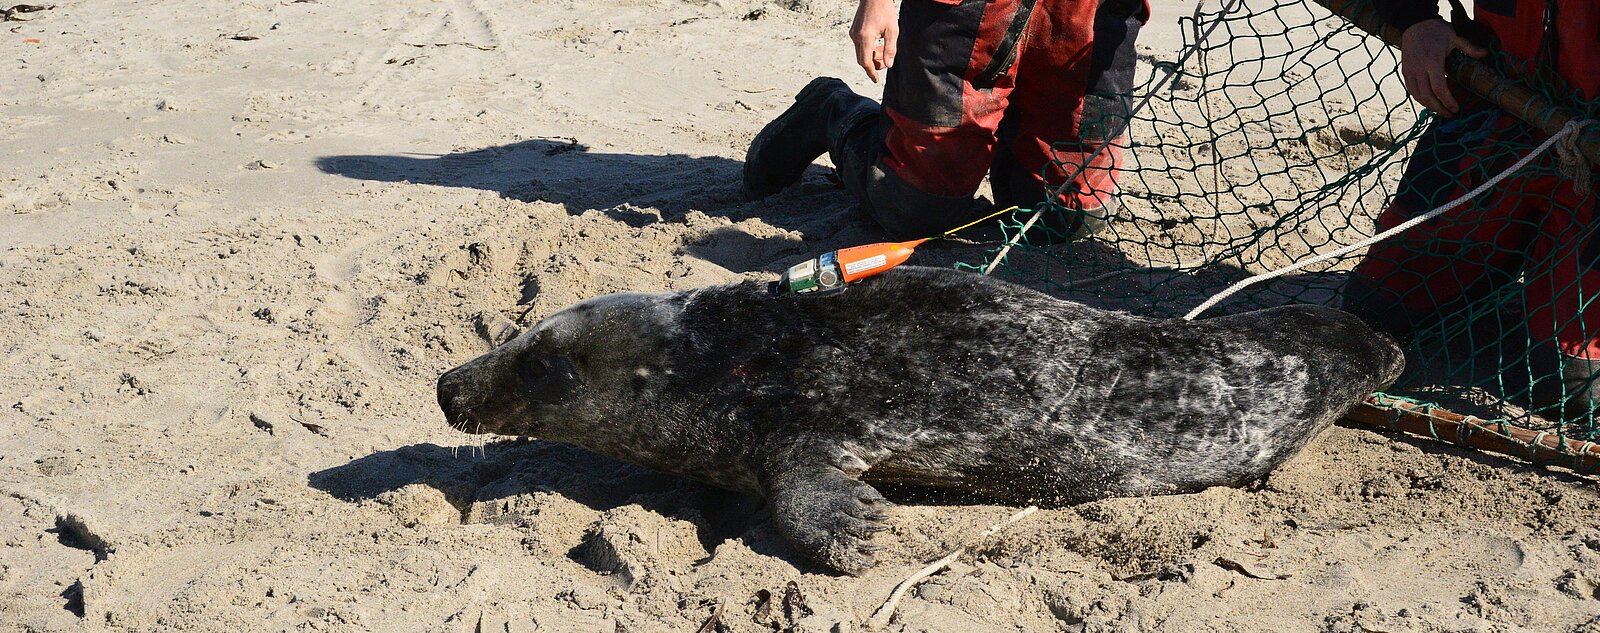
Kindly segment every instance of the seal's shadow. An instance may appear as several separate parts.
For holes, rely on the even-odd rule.
[[[541,441],[507,441],[482,446],[444,447],[427,442],[375,453],[308,475],[308,485],[348,502],[377,500],[382,494],[418,483],[440,490],[461,515],[464,523],[474,522],[482,509],[527,493],[552,492],[601,512],[632,504],[666,516],[697,519],[698,538],[708,551],[731,538],[762,542],[774,540],[749,533],[763,531],[767,516],[760,500],[612,460],[573,446]]]
[[[474,522],[475,508],[493,507],[530,493],[549,491],[600,512],[632,504],[665,516],[687,520],[697,526],[697,538],[710,553],[724,541],[737,540],[758,554],[783,559],[807,571],[824,572],[792,549],[774,527],[763,500],[621,462],[576,447],[543,441],[508,441],[481,446],[448,447],[425,443],[381,451],[308,475],[308,485],[350,503],[377,500],[382,494],[419,483],[439,490],[461,514],[464,523]],[[895,503],[922,505],[992,505],[994,500],[913,486],[877,484]]]

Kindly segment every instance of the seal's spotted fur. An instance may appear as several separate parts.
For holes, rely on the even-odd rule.
[[[1019,503],[1068,504],[1108,497],[1179,493],[1249,483],[1286,460],[1363,396],[1399,375],[1401,350],[1344,312],[1300,305],[1193,322],[1148,319],[1063,301],[1008,283],[954,270],[901,267],[865,281],[839,296],[806,299],[771,296],[755,282],[676,293],[610,295],[578,304],[547,318],[528,333],[440,377],[438,400],[456,428],[568,442],[629,462],[768,497],[777,524],[798,550],[833,568],[856,574],[873,565],[871,534],[883,528],[885,500],[866,482],[889,481],[960,490]]]

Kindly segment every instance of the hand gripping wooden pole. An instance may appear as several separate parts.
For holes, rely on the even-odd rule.
[[[1446,60],[1446,71],[1450,79],[1466,90],[1525,122],[1549,136],[1554,134],[1579,117],[1542,96],[1505,77],[1489,65],[1453,50]],[[1380,18],[1371,0],[1312,0],[1364,31],[1379,38],[1391,46],[1398,48],[1401,42],[1402,31]],[[1600,125],[1590,125],[1579,131],[1576,143],[1578,151],[1592,166],[1600,167]]]

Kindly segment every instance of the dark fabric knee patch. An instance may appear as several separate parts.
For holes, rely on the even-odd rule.
[[[935,236],[969,221],[982,202],[973,197],[947,197],[920,191],[880,164],[872,169],[867,186],[868,212],[893,239],[903,240]]]

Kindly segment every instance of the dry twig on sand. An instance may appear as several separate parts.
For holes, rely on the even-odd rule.
[[[869,619],[865,625],[866,631],[880,631],[887,626],[894,614],[899,602],[910,588],[951,564],[961,554],[970,548],[970,544],[959,548],[913,573],[895,587],[887,600]],[[976,538],[973,543],[981,542],[1006,527],[1038,511],[1038,506],[1030,506],[1015,513],[1006,519],[989,527]]]

